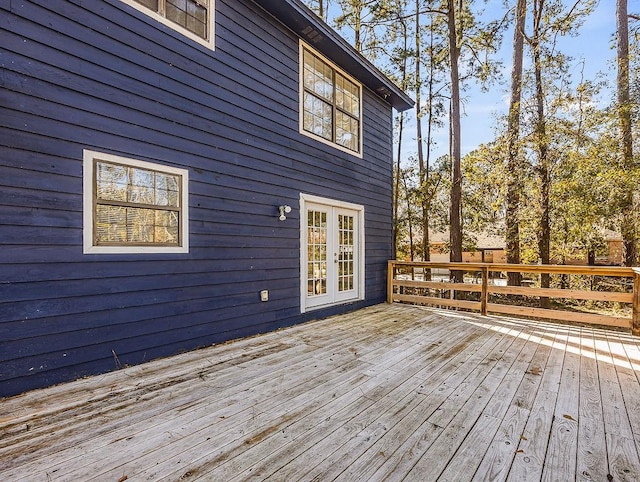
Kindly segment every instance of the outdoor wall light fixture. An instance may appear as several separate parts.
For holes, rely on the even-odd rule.
[[[279,206],[279,220],[284,222],[287,218],[286,219],[286,214],[290,213],[292,208],[288,205],[283,205]]]

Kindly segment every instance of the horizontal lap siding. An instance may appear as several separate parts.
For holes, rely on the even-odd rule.
[[[216,50],[210,51],[119,1],[11,2],[0,0],[1,57],[0,98],[0,228],[0,397],[11,394],[210,344],[274,329],[384,300],[385,262],[391,254],[391,107],[364,89],[364,160],[298,134],[298,39],[249,1],[216,0]],[[90,149],[188,169],[190,178],[190,250],[189,254],[82,255],[82,149]],[[365,205],[366,253],[366,301],[300,315],[299,290],[299,192]],[[285,222],[277,221],[277,205],[290,204],[294,209]],[[268,304],[258,300],[261,288],[271,291]]]

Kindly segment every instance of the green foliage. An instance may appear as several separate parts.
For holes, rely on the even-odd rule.
[[[487,145],[482,145],[464,157],[462,163],[464,175],[463,182],[463,216],[465,228],[475,232],[491,231],[504,217],[505,185],[503,181],[505,177],[505,167],[502,161],[506,156],[505,149],[507,145],[503,142],[498,142]]]
[[[423,235],[421,221],[421,213],[419,208],[427,197],[430,207],[430,225],[432,229],[443,230],[448,226],[448,198],[450,178],[450,159],[446,156],[436,160],[427,184],[421,187],[418,180],[418,163],[416,157],[410,157],[406,166],[400,169],[400,195],[399,212],[397,221],[398,225],[397,259],[420,260],[425,259],[421,246]],[[394,169],[394,176],[398,176],[398,171]]]

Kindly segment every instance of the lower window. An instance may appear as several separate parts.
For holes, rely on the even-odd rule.
[[[84,154],[84,253],[188,252],[188,170],[86,150]]]

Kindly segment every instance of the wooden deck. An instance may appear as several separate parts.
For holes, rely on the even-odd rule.
[[[397,304],[376,306],[357,312],[213,347],[0,401],[0,480],[70,481],[215,480],[457,481],[541,480],[558,481],[640,481],[640,339],[622,332],[449,311]]]

